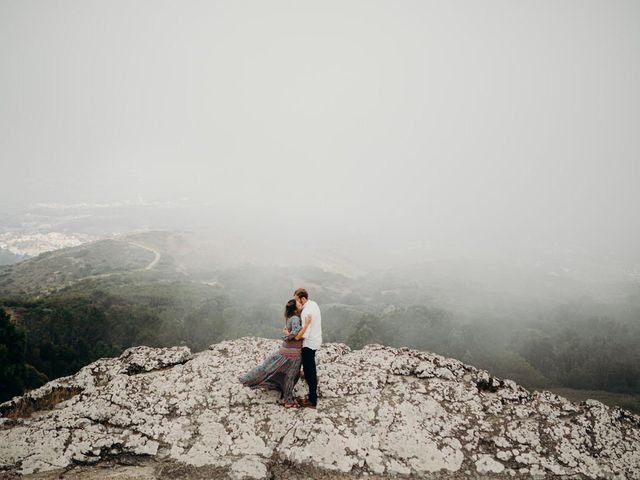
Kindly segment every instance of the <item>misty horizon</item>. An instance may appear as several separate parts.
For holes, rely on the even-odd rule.
[[[194,205],[178,218],[154,223],[154,228],[216,229],[287,243],[301,231],[320,245],[357,246],[374,242],[384,253],[414,245],[437,249],[483,253],[512,250],[589,248],[604,253],[637,256],[640,234],[639,109],[640,6],[633,2],[569,2],[561,3],[493,2],[401,3],[384,2],[322,3],[185,2],[180,5],[160,2],[5,2],[0,2],[0,90],[4,96],[0,115],[3,186],[0,201],[5,209],[45,203],[170,202],[185,198]]]

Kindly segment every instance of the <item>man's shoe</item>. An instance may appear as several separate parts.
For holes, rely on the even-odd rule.
[[[315,409],[317,406],[317,405],[311,402],[306,398],[302,399],[300,399],[298,400],[300,405],[303,407],[307,408],[311,408]]]

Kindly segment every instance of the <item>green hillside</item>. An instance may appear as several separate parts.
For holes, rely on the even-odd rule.
[[[0,247],[0,266],[5,265],[10,265],[25,260],[26,256],[17,255],[6,249]]]
[[[0,267],[0,295],[9,296],[47,294],[86,279],[143,269],[154,259],[154,253],[125,241],[107,240],[102,240],[90,244],[44,253],[38,256],[16,264]]]
[[[530,388],[566,388],[611,394],[606,400],[635,410],[634,395],[640,395],[640,296],[629,295],[621,304],[602,305],[584,301],[553,305],[537,305],[529,300],[503,298],[493,312],[490,308],[475,309],[479,293],[466,304],[461,294],[455,309],[439,299],[447,292],[432,279],[423,283],[398,271],[353,279],[313,267],[257,267],[248,265],[229,268],[193,261],[181,235],[167,232],[150,232],[117,240],[107,240],[47,254],[2,269],[0,303],[10,315],[6,340],[0,340],[0,351],[25,352],[23,356],[15,356],[18,367],[4,371],[7,387],[0,390],[1,399],[45,380],[72,373],[100,357],[116,355],[132,345],[167,346],[185,344],[198,351],[217,341],[249,335],[278,338],[282,327],[282,308],[296,286],[305,285],[323,309],[323,340],[347,343],[356,349],[370,342],[433,351],[489,370],[499,377],[512,379]]]

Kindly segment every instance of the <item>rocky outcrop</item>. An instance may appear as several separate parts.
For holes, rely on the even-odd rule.
[[[288,476],[292,478],[411,477],[426,478],[599,478],[640,479],[640,416],[590,400],[577,405],[549,392],[530,392],[512,381],[497,379],[487,372],[432,353],[370,345],[356,352],[341,344],[325,344],[318,353],[319,409],[287,410],[276,404],[277,393],[246,389],[236,381],[237,375],[252,367],[277,348],[279,341],[246,337],[213,345],[206,351],[192,355],[186,347],[163,349],[136,346],[116,358],[99,359],[73,376],[62,378],[0,406],[0,468],[6,476],[39,473],[38,478],[55,478],[60,469],[85,472],[85,478],[108,478],[108,469],[92,477],[92,465],[131,469],[138,478],[263,478]],[[297,385],[298,394],[305,394],[303,381]]]

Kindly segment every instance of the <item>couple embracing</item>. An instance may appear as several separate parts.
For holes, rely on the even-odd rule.
[[[315,357],[316,351],[322,343],[321,314],[317,303],[309,299],[307,291],[300,287],[294,293],[294,297],[286,303],[284,314],[285,318],[285,326],[283,330],[283,342],[279,350],[268,357],[261,364],[239,377],[239,381],[244,385],[251,388],[274,389],[280,391],[280,398],[279,403],[286,408],[294,408],[301,407],[316,408],[317,402],[317,379]],[[294,388],[299,378],[301,364],[304,372],[304,377],[308,385],[309,393],[307,398],[294,398],[293,393]]]

